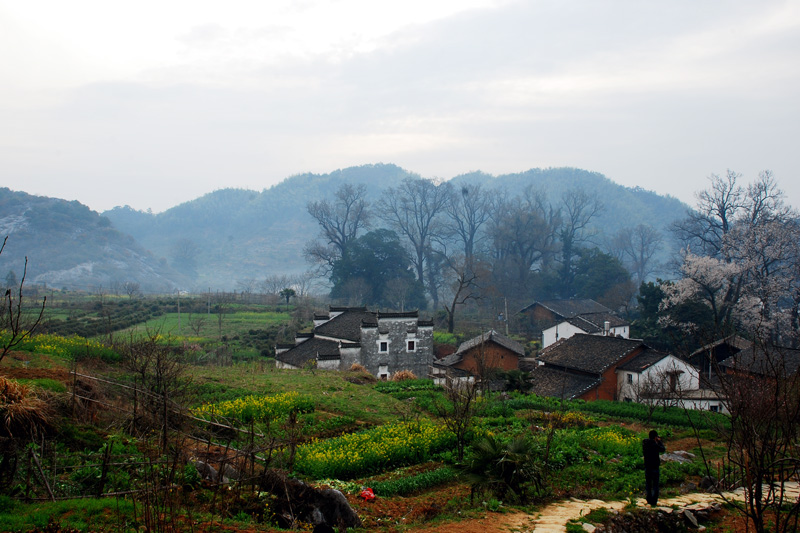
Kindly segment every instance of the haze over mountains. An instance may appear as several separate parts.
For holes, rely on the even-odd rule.
[[[378,200],[383,190],[414,174],[390,163],[346,168],[326,174],[297,174],[262,192],[240,189],[221,189],[157,214],[120,207],[98,214],[82,204],[0,189],[0,233],[10,236],[8,246],[0,258],[0,274],[13,270],[20,275],[25,255],[29,257],[29,279],[36,282],[85,290],[135,280],[147,291],[233,289],[241,279],[263,280],[268,275],[298,273],[310,268],[302,254],[305,243],[316,236],[318,228],[306,209],[307,202],[331,198],[341,183],[366,184],[371,202]],[[530,185],[546,192],[550,201],[557,202],[563,192],[577,187],[597,197],[605,206],[601,214],[593,221],[598,245],[625,226],[648,224],[665,233],[664,258],[675,248],[665,230],[673,221],[684,216],[688,207],[677,199],[637,188],[629,188],[614,183],[601,174],[572,168],[553,168],[496,176],[476,172],[455,177],[453,183],[481,183],[484,189],[502,189],[513,197]]]

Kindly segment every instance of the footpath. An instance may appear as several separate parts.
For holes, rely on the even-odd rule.
[[[570,499],[545,506],[538,512],[531,514],[522,512],[506,513],[488,513],[482,518],[446,524],[440,524],[434,527],[418,530],[427,532],[446,533],[560,533],[566,532],[566,525],[570,520],[579,518],[598,508],[605,508],[618,511],[623,509],[630,501],[611,501]],[[722,504],[727,500],[743,500],[743,490],[739,490],[722,494],[710,493],[689,493],[672,498],[663,498],[659,500],[659,506],[669,510],[673,507],[692,510],[709,507],[714,504]],[[800,488],[797,483],[787,483],[785,497],[790,500],[800,498]],[[637,507],[649,508],[644,498],[636,500]],[[592,529],[588,526],[587,531]]]
[[[504,524],[505,528],[498,531],[522,533],[561,533],[566,531],[566,525],[569,520],[578,518],[587,514],[593,510],[604,507],[610,510],[621,510],[630,502],[626,501],[612,501],[571,499],[547,505],[538,513],[531,515],[524,513],[517,513],[508,516]],[[694,505],[706,506],[715,503],[723,504],[725,500],[742,500],[744,496],[742,489],[721,494],[714,493],[689,493],[677,497],[659,500],[659,507],[690,507]],[[800,495],[800,488],[797,483],[787,483],[785,497],[791,500],[796,500]],[[635,503],[639,507],[649,507],[642,497]]]

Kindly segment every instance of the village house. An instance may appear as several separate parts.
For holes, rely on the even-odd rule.
[[[634,340],[618,337],[598,336],[578,333],[566,339],[562,339],[542,350],[539,355],[539,364],[530,372],[531,392],[538,395],[556,397],[564,399],[581,399],[589,401],[601,399],[616,400],[618,396],[618,387],[617,368],[649,349],[641,340]]]
[[[519,312],[527,316],[536,331],[541,331],[541,348],[546,348],[559,340],[569,338],[578,333],[605,336],[613,336],[629,338],[629,323],[623,319],[614,314],[612,310],[591,299],[572,299],[568,300],[552,300],[535,302]]]
[[[567,339],[563,339],[541,351],[537,365],[531,372],[532,393],[566,399],[601,400],[613,400],[725,412],[724,402],[714,391],[703,387],[698,369],[686,361],[648,346],[640,340],[582,334],[577,334]]]
[[[501,370],[506,371],[519,368],[519,360],[525,356],[524,347],[517,342],[493,330],[491,330],[460,344],[456,352],[434,362],[431,369],[431,376],[436,384],[443,385],[448,377],[453,378],[472,381],[476,377],[486,377],[493,370]]]
[[[699,369],[701,377],[707,381],[711,381],[719,368],[720,363],[739,353],[743,350],[751,347],[752,343],[746,339],[737,335],[730,335],[701,347],[688,356],[687,361]]]
[[[726,410],[723,402],[716,392],[702,386],[699,370],[693,365],[684,360],[663,352],[648,348],[632,359],[617,367],[618,399],[622,401],[642,403],[663,406],[676,406],[694,409],[721,412]]]
[[[310,366],[323,369],[347,370],[354,364],[360,364],[379,379],[388,379],[399,370],[409,370],[418,376],[426,376],[433,359],[433,321],[420,319],[417,311],[396,313],[388,312],[372,312],[364,308],[331,307],[328,314],[315,314],[313,332],[298,334],[293,345],[277,345],[276,350],[276,368],[298,369]]]

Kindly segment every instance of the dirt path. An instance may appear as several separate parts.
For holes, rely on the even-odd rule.
[[[493,533],[562,533],[566,531],[566,523],[570,520],[584,515],[595,509],[603,507],[619,511],[629,502],[625,501],[612,501],[571,499],[548,505],[537,513],[531,514],[520,512],[503,514],[497,513],[489,513],[480,519],[441,525],[418,531],[448,533],[476,533],[480,532]],[[659,503],[665,507],[678,506],[687,506],[695,503],[704,504],[724,501],[721,495],[709,493],[692,493],[668,499],[661,499]],[[800,498],[800,489],[795,482],[787,487],[787,498]],[[728,499],[743,499],[742,490],[723,494]],[[646,501],[642,497],[636,501],[638,507],[647,507]]]

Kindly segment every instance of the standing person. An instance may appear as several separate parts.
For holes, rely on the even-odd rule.
[[[646,499],[649,505],[656,507],[659,495],[660,458],[659,454],[665,452],[665,446],[655,430],[650,430],[648,439],[643,439],[642,444],[645,467],[646,495]]]

